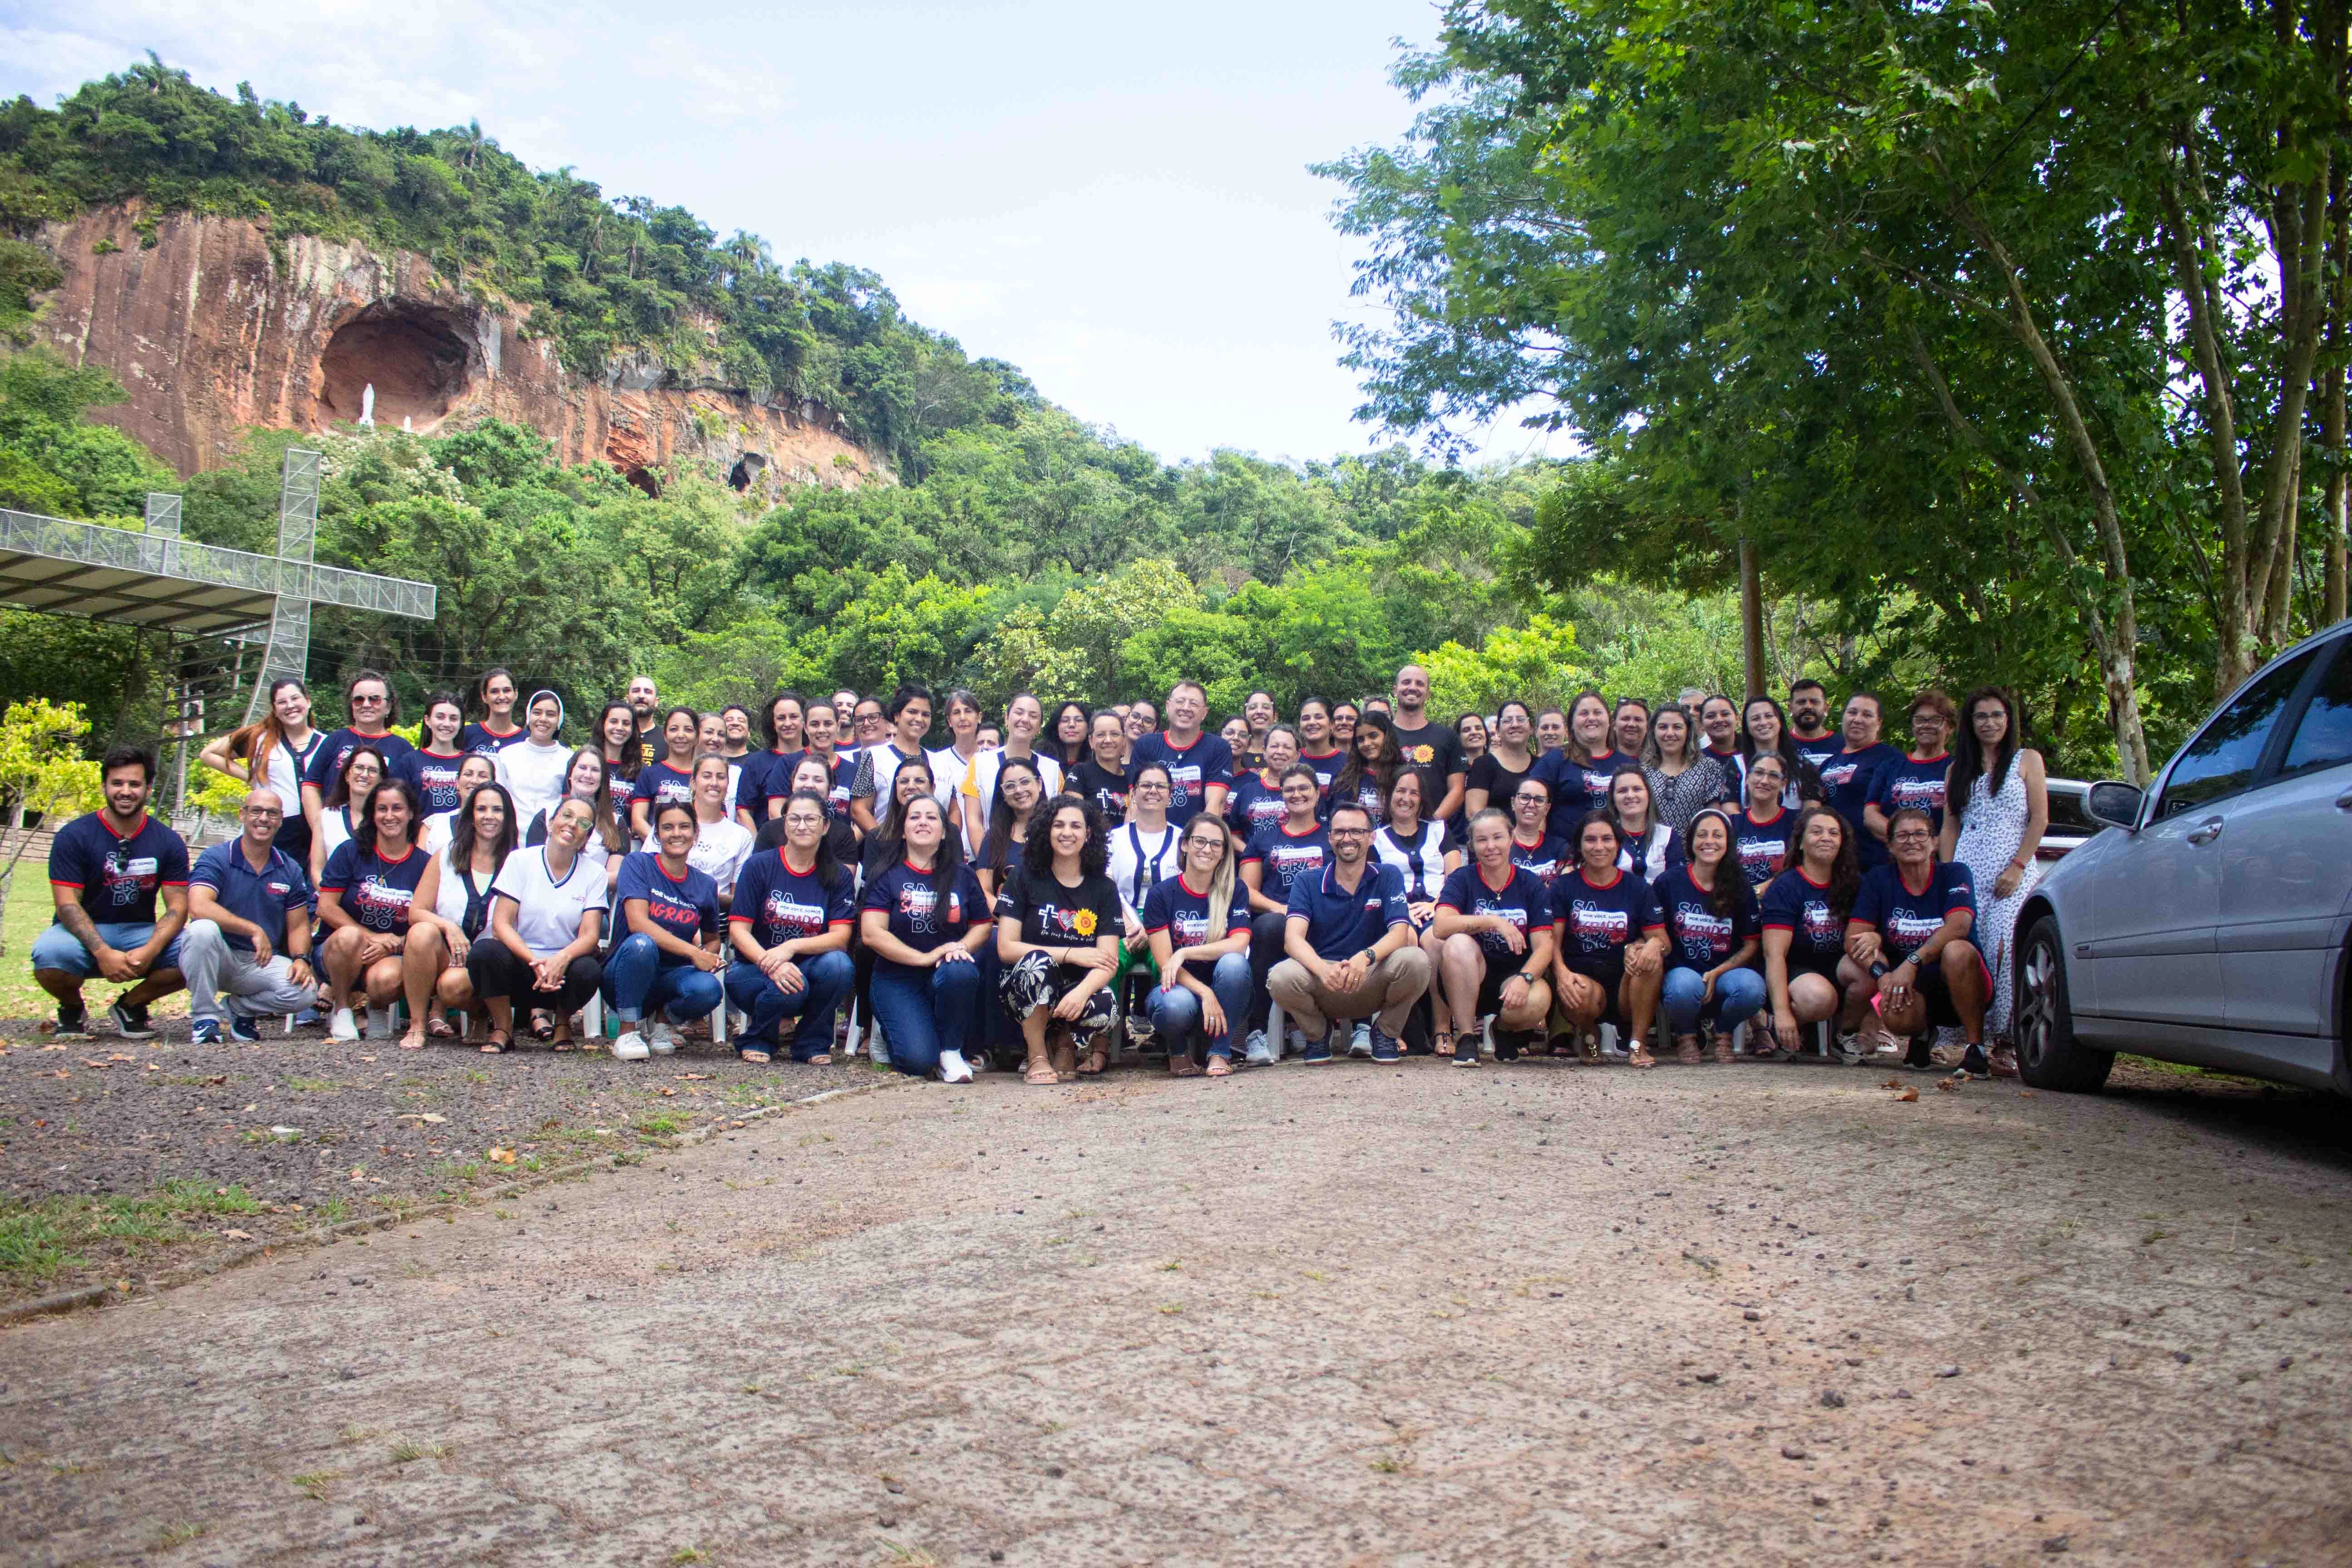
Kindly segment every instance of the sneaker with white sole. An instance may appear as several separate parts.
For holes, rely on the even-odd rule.
[[[220,1023],[215,1018],[196,1019],[191,1026],[191,1043],[197,1045],[218,1045],[221,1041],[222,1034]]]
[[[1401,1059],[1402,1053],[1399,1042],[1383,1031],[1374,1027],[1370,1034],[1370,1050],[1372,1060],[1381,1063],[1395,1063]]]
[[[974,1075],[972,1069],[960,1050],[945,1049],[940,1052],[938,1069],[940,1081],[951,1084],[971,1082]]]
[[[78,1005],[70,1006],[61,1003],[57,1009],[57,1026],[51,1037],[56,1040],[81,1041],[91,1038],[86,1008]]]
[[[1327,1065],[1333,1059],[1328,1037],[1324,1039],[1306,1042],[1303,1047],[1301,1058],[1304,1065]]]
[[[1859,1033],[1840,1035],[1833,1043],[1834,1058],[1843,1066],[1863,1066],[1864,1056]]]
[[[261,1039],[259,1024],[256,1018],[232,1015],[228,1026],[228,1037],[242,1043],[258,1044]]]
[[[333,1010],[329,1026],[329,1037],[341,1042],[355,1042],[361,1037],[352,1009],[346,1007],[339,1007]]]
[[[674,1053],[677,1048],[676,1037],[670,1026],[665,1022],[656,1021],[645,1036],[646,1043],[654,1054],[666,1055]]]
[[[612,1043],[611,1053],[617,1060],[645,1060],[651,1055],[646,1037],[634,1027],[628,1027]]]
[[[156,1032],[150,1022],[147,1005],[134,1005],[119,1001],[110,1007],[109,1014],[121,1037],[131,1040],[148,1040],[155,1037]]]
[[[1349,1055],[1353,1058],[1365,1058],[1372,1057],[1374,1053],[1370,1023],[1366,1021],[1358,1021],[1354,1026],[1349,1047]]]
[[[1273,1065],[1276,1060],[1273,1047],[1263,1029],[1250,1032],[1245,1043],[1244,1064],[1252,1066]]]

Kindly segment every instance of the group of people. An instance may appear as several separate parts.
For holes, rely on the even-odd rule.
[[[1693,689],[1657,705],[1584,690],[1562,709],[1507,700],[1445,724],[1430,714],[1428,672],[1407,665],[1385,699],[1299,701],[1288,721],[1263,690],[1214,731],[1202,685],[1098,708],[1015,694],[994,723],[970,690],[775,695],[761,709],[663,706],[653,679],[637,676],[569,745],[562,699],[493,668],[468,692],[429,695],[412,741],[399,733],[394,684],[368,670],[346,683],[343,726],[320,731],[302,681],[278,680],[262,720],[205,747],[203,762],[247,784],[238,837],[190,859],[179,835],[145,814],[154,762],[133,748],[106,755],[103,808],[58,829],[49,861],[58,920],[32,952],[63,1036],[89,1029],[82,984],[94,974],[126,984],[109,1015],[126,1037],[151,1035],[148,1005],[184,983],[196,1039],[257,1038],[258,1020],[288,1014],[357,1039],[362,1010],[402,1005],[409,1049],[478,1023],[481,1051],[506,1051],[526,1034],[568,1049],[581,1008],[596,996],[617,1021],[616,1058],[667,1053],[726,1008],[747,1060],[830,1061],[837,1035],[903,1072],[961,1082],[994,1065],[1044,1085],[1106,1070],[1119,1018],[1159,1042],[1174,1074],[1224,1076],[1240,1065],[1427,1054],[1465,1068],[1549,1053],[1598,1057],[1605,1029],[1632,1066],[1654,1066],[1653,1025],[1677,1062],[1813,1057],[2009,1074],[2010,942],[2049,816],[2042,768],[2004,690],[1916,694],[1899,748],[1874,692],[1850,693],[1834,727],[1819,681],[1741,702]],[[1938,1028],[1964,1037],[1957,1064],[1935,1052]]]

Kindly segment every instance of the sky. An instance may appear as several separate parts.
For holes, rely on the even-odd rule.
[[[45,102],[153,51],[201,84],[228,92],[239,82],[352,126],[480,124],[533,168],[570,167],[605,191],[687,206],[723,237],[740,227],[767,237],[778,258],[853,262],[880,273],[913,319],[1025,370],[1050,400],[1176,460],[1234,446],[1270,458],[1326,458],[1392,441],[1351,418],[1360,395],[1331,333],[1335,321],[1379,321],[1378,307],[1349,297],[1355,247],[1328,222],[1339,186],[1308,174],[1308,163],[1402,137],[1412,110],[1387,79],[1397,38],[1426,46],[1438,24],[1434,0],[1202,0],[1181,8],[1061,3],[927,5],[882,0],[619,7],[505,0],[494,9],[438,0],[231,0],[199,7],[163,0],[0,0],[0,91]],[[1508,423],[1481,438],[1489,458],[1541,448]]]

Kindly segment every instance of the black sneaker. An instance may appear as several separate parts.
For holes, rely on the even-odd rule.
[[[1967,1048],[1961,1066],[1950,1076],[1957,1080],[1989,1080],[1991,1075],[1990,1062],[1980,1047],[1971,1043]]]
[[[108,1011],[121,1037],[131,1040],[148,1040],[155,1037],[155,1031],[150,1024],[147,1006],[143,1005],[135,1006],[118,1001]]]
[[[1906,1066],[1916,1070],[1929,1070],[1934,1067],[1930,1037],[1923,1034],[1911,1038],[1906,1058]]]
[[[58,1040],[86,1040],[91,1037],[89,1026],[86,1006],[71,1005],[60,1003],[57,1009],[57,1026],[52,1037]]]

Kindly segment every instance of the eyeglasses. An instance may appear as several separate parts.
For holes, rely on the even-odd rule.
[[[1171,787],[1164,781],[1150,781],[1138,783],[1134,787],[1139,791],[1151,790],[1165,791]]]
[[[355,694],[350,699],[353,705],[363,704],[382,705],[389,701],[388,697],[370,694]]]
[[[247,806],[243,809],[243,816],[258,819],[282,818],[284,814],[281,809],[255,806]]]
[[[1900,843],[1925,843],[1932,841],[1934,836],[1924,830],[1914,830],[1896,832],[1892,837],[1892,842]]]
[[[1369,837],[1371,830],[1362,828],[1348,829],[1333,827],[1328,830],[1328,836],[1334,839]]]

